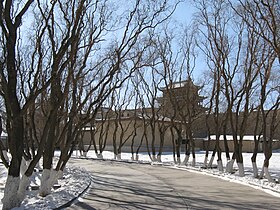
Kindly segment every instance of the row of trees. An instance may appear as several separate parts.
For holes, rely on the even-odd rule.
[[[40,195],[45,196],[49,194],[52,186],[69,159],[83,127],[94,119],[98,107],[136,71],[145,65],[145,49],[149,46],[151,37],[155,30],[170,17],[176,7],[177,3],[165,1],[142,1],[124,2],[127,7],[118,6],[122,3],[108,0],[104,1],[39,1],[30,0],[24,1],[9,1],[2,1],[0,5],[1,47],[1,63],[0,67],[1,95],[5,103],[6,121],[6,129],[8,136],[8,145],[11,156],[11,160],[2,159],[9,170],[4,192],[3,209],[9,209],[19,206],[24,198],[26,189],[29,184],[31,176],[39,160],[43,157],[43,172],[41,182]],[[55,167],[53,165],[54,148],[58,145],[62,145],[60,158]],[[33,149],[28,147],[34,145]],[[28,161],[27,166],[24,160]]]
[[[259,136],[262,135],[263,139],[265,159],[264,164],[264,170],[269,180],[271,180],[268,170],[269,160],[272,154],[272,143],[279,121],[279,95],[280,91],[279,86],[279,51],[280,37],[278,21],[280,17],[278,1],[240,1],[236,2],[226,1],[200,1],[197,5],[200,15],[198,15],[199,33],[202,41],[199,47],[205,54],[210,72],[210,85],[209,90],[211,90],[208,115],[213,113],[216,130],[216,149],[220,170],[222,170],[221,157],[221,149],[219,145],[219,136],[226,133],[227,127],[229,127],[234,139],[234,153],[227,165],[227,171],[231,173],[233,163],[236,159],[239,169],[239,175],[244,176],[243,160],[242,155],[242,142],[247,130],[249,122],[248,121],[250,115],[257,112],[254,136],[255,136],[255,151],[252,160],[254,167],[255,176],[257,176],[256,159],[258,148]],[[227,153],[228,161],[230,158],[228,152]]]
[[[272,144],[279,127],[279,39],[279,27],[276,23],[279,19],[279,3],[275,1],[241,1],[235,2],[215,0],[211,1],[200,1],[195,3],[197,10],[194,23],[180,35],[179,47],[174,50],[174,44],[178,34],[173,33],[167,28],[162,29],[161,34],[152,41],[148,50],[151,51],[149,65],[139,74],[131,78],[131,84],[127,83],[131,87],[131,96],[126,90],[124,95],[118,94],[119,101],[124,97],[123,103],[119,103],[114,110],[119,110],[118,119],[122,110],[130,106],[136,110],[140,108],[150,108],[141,115],[148,113],[147,120],[151,129],[152,160],[155,160],[156,151],[153,145],[156,122],[160,122],[159,116],[168,117],[174,130],[170,131],[177,134],[173,135],[174,147],[174,161],[180,163],[180,147],[183,138],[189,140],[186,146],[186,164],[192,147],[194,160],[195,158],[192,135],[197,126],[196,122],[205,114],[205,118],[209,142],[211,133],[216,135],[216,146],[209,163],[207,165],[208,155],[208,150],[205,159],[205,165],[211,166],[214,158],[217,153],[219,170],[224,170],[222,160],[222,149],[220,145],[220,136],[224,136],[225,151],[228,161],[226,165],[226,171],[231,173],[236,160],[240,176],[244,176],[243,154],[243,139],[245,134],[250,134],[255,136],[254,143],[255,147],[252,159],[255,177],[259,176],[256,164],[256,159],[260,142],[262,141],[265,158],[261,178],[265,172],[266,177],[271,181],[268,169],[269,160],[272,155]],[[172,85],[179,81],[192,80],[197,61],[201,57],[205,58],[208,70],[205,71],[205,77],[200,81],[203,88],[203,95],[207,97],[204,104],[208,109],[204,114],[203,110],[196,112],[192,102],[199,102],[191,97],[191,87],[186,91],[184,99],[178,99],[172,91]],[[166,112],[166,108],[158,98],[159,94],[162,90],[162,87],[166,87],[166,92],[169,97],[169,112]],[[231,158],[227,144],[226,134],[232,134],[234,143],[234,152]],[[181,127],[173,123],[177,120],[181,122]],[[121,122],[116,123],[116,131],[118,130]],[[180,106],[180,100],[183,101],[184,106]],[[174,138],[178,138],[177,145]],[[115,150],[116,156],[120,153]],[[166,125],[163,131],[167,131]]]
[[[209,137],[213,132],[216,136],[216,146],[212,158],[217,152],[219,170],[223,170],[219,137],[230,132],[234,138],[235,151],[231,158],[226,148],[228,160],[227,171],[231,173],[234,160],[238,163],[240,176],[244,175],[242,152],[242,141],[249,125],[248,118],[257,112],[254,131],[256,149],[252,161],[255,166],[259,137],[263,136],[265,159],[264,169],[268,178],[269,159],[272,154],[272,141],[279,124],[279,66],[280,62],[279,49],[279,1],[243,1],[201,0],[194,3],[197,10],[193,23],[182,30],[175,29],[170,18],[179,2],[138,0],[129,3],[125,2],[126,8],[118,7],[114,0],[100,1],[39,1],[1,1],[1,14],[0,18],[1,34],[0,92],[5,105],[5,122],[11,156],[11,160],[7,160],[1,151],[1,157],[8,170],[3,202],[3,209],[10,209],[21,204],[31,176],[39,161],[43,156],[43,173],[41,182],[40,195],[45,196],[49,194],[53,185],[62,172],[76,145],[80,144],[85,128],[90,129],[92,143],[97,154],[101,157],[106,145],[108,134],[112,134],[114,153],[120,159],[122,147],[128,139],[132,139],[132,156],[137,155],[141,146],[146,145],[152,160],[160,160],[164,142],[171,139],[173,144],[174,162],[181,163],[180,151],[183,139],[187,139],[185,146],[186,155],[183,163],[187,163],[191,153],[195,161],[195,142],[192,134],[198,129],[196,122],[204,116]],[[131,109],[135,117],[137,113],[144,122],[141,126],[144,130],[140,144],[134,152],[133,140],[138,133],[138,125],[134,119],[129,122],[136,128],[128,132],[128,128],[121,123],[124,109]],[[206,59],[204,78],[198,80],[203,89],[192,90],[193,81],[198,60]],[[104,106],[114,111],[113,115],[109,117],[109,112],[104,112],[103,119],[115,118],[114,125],[103,123],[101,128],[96,128],[98,111]],[[181,98],[175,97],[172,87],[178,82],[188,81],[186,91]],[[208,111],[198,108],[201,102],[199,96],[193,92],[201,91],[207,98],[204,104]],[[160,148],[157,155],[155,137],[156,129],[160,129]],[[61,150],[61,154],[55,166],[53,161],[54,151],[58,146]],[[168,101],[158,99],[163,86]],[[94,138],[96,129],[102,130],[97,142]],[[168,131],[172,132],[168,140],[164,134]],[[256,166],[254,175],[258,176]],[[116,138],[120,134],[120,143]]]
[[[252,158],[252,162],[255,177],[262,177],[264,172],[268,180],[273,181],[268,172],[269,160],[272,155],[272,144],[279,128],[279,91],[279,55],[278,51],[279,45],[279,34],[278,25],[274,22],[279,19],[279,4],[275,1],[268,2],[258,1],[250,2],[244,1],[234,2],[216,1],[200,1],[196,4],[197,12],[193,23],[180,37],[179,46],[174,51],[175,38],[178,37],[167,28],[163,28],[160,35],[152,41],[149,47],[151,61],[144,71],[138,72],[126,84],[125,91],[116,93],[114,97],[119,99],[107,103],[118,113],[105,119],[116,117],[115,133],[119,130],[125,131],[121,124],[121,113],[129,107],[134,109],[136,115],[142,116],[144,131],[141,135],[146,139],[149,132],[151,148],[147,148],[151,155],[151,160],[156,160],[155,139],[156,128],[162,134],[161,149],[164,142],[164,134],[171,128],[171,135],[168,140],[173,142],[174,162],[180,163],[180,151],[182,140],[187,138],[186,153],[184,164],[188,162],[191,148],[194,161],[195,159],[193,132],[197,131],[201,119],[206,121],[206,125],[209,141],[211,133],[216,135],[216,144],[209,163],[207,163],[209,151],[206,151],[205,166],[211,166],[216,154],[218,158],[218,168],[223,172],[222,153],[223,148],[227,157],[226,171],[232,174],[234,161],[238,164],[240,176],[244,176],[243,154],[243,139],[246,134],[253,135],[255,148]],[[184,85],[191,85],[186,89],[184,97],[178,98],[171,88],[178,82],[192,81],[197,60],[202,57],[206,59],[207,69],[204,78],[200,80],[202,87],[202,94],[207,97],[205,104],[207,111],[199,109],[199,95],[193,95],[191,82]],[[256,159],[261,141],[263,145],[265,158],[262,172],[259,176]],[[226,134],[232,134],[234,143],[234,153],[230,158],[228,143],[226,138]],[[126,140],[122,139],[117,152],[115,140],[114,139],[115,156],[120,155],[120,148]],[[168,107],[165,101],[158,98],[161,92],[165,92],[165,96],[168,100]],[[224,137],[225,149],[220,146],[220,136]],[[171,120],[169,126],[164,123],[165,119]],[[135,124],[135,136],[137,132],[136,122],[130,121]],[[159,149],[158,156],[163,152]],[[163,117],[161,122],[159,117]],[[181,121],[177,125],[176,121]]]

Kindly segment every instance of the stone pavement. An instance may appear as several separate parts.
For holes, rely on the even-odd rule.
[[[93,177],[92,185],[88,191],[74,204],[67,208],[72,210],[85,209],[89,210],[92,209],[145,209],[159,210],[164,209],[242,209],[280,209],[280,199],[250,187],[209,176],[182,170],[159,166],[152,166],[147,164],[125,163],[112,161],[92,160],[71,160],[71,164],[85,168],[92,173]]]

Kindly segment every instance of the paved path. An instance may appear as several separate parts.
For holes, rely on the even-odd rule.
[[[158,210],[167,209],[243,209],[272,209],[280,209],[280,199],[250,187],[226,181],[213,177],[196,173],[159,166],[154,166],[132,163],[134,164],[107,161],[89,160],[74,160],[74,164],[83,167],[92,172],[93,178],[93,182],[90,190],[85,194],[81,200],[67,209],[88,209],[133,209],[137,210],[146,209]]]

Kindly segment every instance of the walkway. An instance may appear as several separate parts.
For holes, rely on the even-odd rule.
[[[250,187],[226,181],[209,176],[196,173],[159,166],[152,166],[145,164],[127,163],[93,160],[72,160],[74,165],[84,167],[92,173],[93,177],[93,182],[90,190],[84,195],[82,199],[67,209],[88,209],[136,209],[134,210],[145,209],[159,210],[166,209],[247,209],[280,209],[280,199]]]

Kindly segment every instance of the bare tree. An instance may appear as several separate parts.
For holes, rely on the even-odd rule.
[[[144,85],[145,90],[147,91],[147,95],[148,105],[150,107],[150,111],[146,111],[145,116],[144,116],[149,124],[148,128],[150,131],[151,135],[151,139],[150,144],[147,144],[147,147],[151,147],[152,154],[151,158],[152,162],[157,160],[156,155],[156,140],[157,120],[158,122],[157,115],[157,96],[158,96],[160,80],[154,69],[152,67],[151,72],[151,82],[147,82],[143,77],[142,81]]]
[[[27,12],[34,0],[29,0],[20,4],[16,4],[12,1],[2,1],[0,5],[1,14],[0,17],[1,34],[4,36],[2,49],[4,49],[1,53],[1,57],[3,60],[3,66],[1,66],[1,83],[2,95],[5,101],[7,117],[7,127],[9,147],[12,158],[10,164],[9,163],[8,176],[4,192],[3,205],[3,209],[10,209],[19,206],[23,198],[22,194],[18,192],[20,180],[20,168],[23,152],[23,139],[24,131],[23,110],[27,109],[22,106],[21,98],[19,95],[17,90],[18,86],[18,77],[20,69],[17,61],[21,60],[18,56],[17,50],[19,42],[19,32],[23,21],[23,17]],[[29,100],[34,98],[30,96],[25,103],[27,105]]]
[[[253,170],[254,177],[257,178],[258,178],[258,169],[256,161],[257,155],[259,151],[260,140],[261,136],[262,130],[259,129],[260,125],[261,126],[260,112],[260,108],[259,106],[255,109],[258,109],[254,112],[252,112],[253,118],[254,116],[254,121],[256,122],[254,128],[254,147],[253,154],[251,158]]]
[[[3,163],[6,168],[9,168],[9,160],[6,153],[8,152],[6,151],[7,149],[5,145],[3,143],[1,138],[0,143],[0,151],[1,149],[0,153],[1,159]],[[2,118],[0,115],[0,137],[2,134],[3,129],[2,124]]]
[[[5,101],[7,116],[7,129],[9,141],[9,146],[12,156],[3,202],[3,208],[8,209],[19,206],[24,197],[24,193],[30,177],[42,154],[44,154],[43,163],[44,169],[40,194],[44,196],[50,192],[50,188],[53,178],[50,172],[53,164],[53,157],[55,145],[65,138],[67,143],[62,156],[63,161],[56,169],[64,167],[73,150],[74,143],[81,132],[82,127],[92,120],[89,116],[82,120],[77,116],[80,109],[88,114],[99,107],[115,88],[119,88],[124,81],[131,76],[131,72],[125,74],[121,68],[131,57],[137,55],[138,51],[132,52],[133,47],[138,43],[149,29],[155,28],[170,17],[177,5],[169,7],[166,1],[162,2],[156,1],[152,2],[136,0],[123,14],[128,14],[123,18],[112,18],[113,9],[109,9],[108,1],[103,2],[71,1],[65,3],[61,1],[43,2],[37,1],[34,7],[34,13],[27,13],[36,17],[32,26],[37,28],[32,35],[37,39],[33,44],[31,39],[28,43],[32,47],[26,59],[29,62],[23,63],[22,45],[19,30],[24,26],[23,17],[28,11],[33,0],[23,2],[3,1],[0,6],[2,15],[0,19],[1,31],[4,35],[2,43],[5,50],[1,51],[4,65],[1,69],[1,90]],[[31,136],[24,129],[24,116],[30,105],[35,103],[40,104],[35,113],[42,112],[46,117],[38,138],[38,150],[25,173],[23,181],[19,187],[19,172],[23,151],[23,142],[24,136]],[[104,38],[112,29],[120,31],[120,39],[100,45]],[[84,98],[78,98],[73,96],[83,76],[89,79],[83,81],[84,92],[78,95]],[[61,120],[67,116],[70,117],[63,126]],[[96,98],[89,103],[87,102],[93,94]],[[71,104],[64,106],[67,99],[71,99]],[[113,28],[117,20],[119,21],[118,28]],[[95,55],[99,61],[92,59]],[[21,30],[25,33],[28,30]],[[61,127],[67,125],[65,129]],[[46,100],[45,104],[42,100]]]
[[[260,101],[261,101],[257,114],[261,110],[262,122],[263,127],[261,130],[266,139],[267,134],[266,119],[267,114],[263,107],[266,100],[266,88],[271,73],[262,73],[262,69],[266,69],[265,72],[270,72],[275,59],[278,55],[279,60],[279,28],[277,22],[279,19],[279,3],[276,1],[270,1],[266,2],[262,1],[239,1],[237,5],[232,5],[232,7],[236,13],[242,18],[248,29],[248,49],[250,49],[247,54],[250,55],[247,60],[247,68],[249,69],[248,73],[252,72],[251,77],[247,75],[247,89],[253,88],[253,79],[254,81],[259,74],[261,79],[259,81],[261,85],[260,92],[261,97]],[[255,176],[257,176],[256,153],[259,143],[260,133],[257,137],[257,131],[259,120],[257,116],[255,131],[255,152],[252,158],[253,167]],[[266,160],[269,160],[271,151],[271,145],[264,139],[264,147]],[[244,113],[244,117],[241,126],[246,125],[246,113]],[[267,167],[268,167],[268,162],[265,163],[265,168],[268,178],[270,178]],[[246,101],[250,99],[248,94],[250,90],[246,90]]]
[[[203,0],[200,5],[200,9],[203,19],[201,24],[206,26],[206,32],[201,28],[202,33],[208,41],[205,42],[203,50],[211,64],[209,67],[214,66],[213,76],[213,80],[212,102],[209,106],[214,106],[214,115],[216,142],[216,147],[215,149],[218,153],[218,160],[221,160],[219,153],[219,141],[221,132],[220,127],[224,127],[224,137],[227,131],[226,126],[229,121],[234,143],[234,153],[231,160],[227,164],[227,171],[232,172],[233,163],[236,158],[239,169],[240,176],[244,176],[244,170],[242,152],[243,138],[246,131],[248,119],[250,112],[252,90],[255,84],[258,73],[258,68],[255,68],[254,63],[256,60],[256,53],[259,48],[259,39],[253,37],[250,30],[246,31],[245,23],[241,19],[235,20],[232,11],[228,10],[229,4],[222,1],[213,1],[213,5],[206,4]],[[221,109],[222,101],[221,96],[226,98],[227,107],[224,114],[221,114]],[[231,15],[225,15],[226,10]],[[228,159],[229,157],[228,149],[226,149]],[[225,146],[227,144],[226,139],[224,139]],[[244,53],[244,59],[240,56]],[[222,170],[222,164],[218,167]],[[229,30],[229,24],[231,28]]]
[[[213,95],[214,97],[213,88],[212,91],[210,102],[210,106],[209,104],[208,110],[206,114],[206,120],[207,134],[207,138],[206,151],[204,161],[204,166],[205,168],[209,167],[207,166],[212,167],[212,165],[215,155],[216,152],[215,149],[213,150],[212,155],[210,161],[210,163],[208,162],[209,152],[211,140],[211,132],[210,119],[212,111],[213,105]]]
[[[171,135],[171,140],[173,147],[173,155],[175,163],[181,163],[181,148],[183,137],[183,126],[180,122],[179,115],[179,104],[183,104],[178,102],[178,98],[174,92],[174,88],[180,79],[180,70],[177,65],[177,60],[179,56],[179,53],[173,50],[174,35],[168,25],[165,25],[162,31],[162,35],[153,41],[153,45],[155,46],[156,52],[157,57],[154,59],[158,60],[158,64],[156,69],[158,75],[160,75],[160,83],[163,87],[161,89],[163,96],[159,99],[160,111],[159,113],[167,119],[170,120],[170,124],[169,128]]]
[[[243,18],[246,23],[257,36],[261,36],[265,41],[265,42],[272,47],[278,58],[278,62],[280,63],[280,38],[279,34],[280,28],[279,24],[280,16],[280,5],[278,0],[265,1],[261,0],[255,0],[251,1],[245,0],[239,0],[237,4],[231,4],[237,14]]]
[[[193,135],[195,131],[194,124],[197,120],[206,110],[202,105],[204,97],[200,96],[200,92],[201,88],[200,86],[194,84],[193,74],[195,70],[196,66],[196,62],[197,56],[196,48],[197,46],[195,36],[196,38],[197,33],[195,25],[191,25],[187,27],[191,29],[185,29],[182,42],[181,56],[180,67],[179,71],[181,72],[183,78],[185,78],[185,94],[182,98],[184,104],[179,111],[181,119],[180,120],[184,123],[186,139],[185,147],[186,156],[184,162],[186,165],[188,161],[187,161],[190,149],[192,150],[192,166],[195,166],[195,141]]]
[[[128,110],[128,106],[129,106],[132,99],[132,93],[133,93],[129,88],[130,84],[129,83],[125,84],[125,88],[123,91],[122,89],[114,92],[113,95],[113,106],[115,117],[112,119],[114,122],[113,141],[114,159],[121,159],[121,156],[122,148],[125,144],[130,138],[133,134],[134,132],[131,125],[133,121]]]
[[[137,147],[136,151],[135,152],[135,158],[133,157],[134,160],[138,161],[139,159],[139,153],[145,139],[146,141],[147,137],[147,128],[148,124],[146,121],[145,112],[146,106],[144,96],[141,89],[143,84],[142,81],[143,77],[138,74],[137,73],[133,79],[133,86],[137,95],[139,102],[137,103],[135,103],[135,107],[138,107],[138,110],[135,109],[135,121],[138,117],[140,121],[139,126],[138,124],[136,128],[134,124],[134,128],[138,129],[137,128],[138,126],[143,128],[143,132],[137,132],[140,137],[141,135],[140,141],[136,147]],[[134,140],[136,133],[136,129],[132,140],[131,148],[132,155],[134,154],[134,150],[133,147],[135,143],[134,144]],[[148,147],[147,146],[149,156],[150,156],[150,152]]]
[[[128,69],[127,74],[124,73],[123,69],[131,59],[131,58],[136,57],[140,52],[136,50],[132,50],[134,45],[136,45],[137,41],[141,39],[140,35],[144,34],[146,30],[157,27],[157,25],[169,17],[170,14],[162,18],[160,17],[161,13],[165,12],[166,7],[157,7],[161,5],[155,4],[155,10],[151,12],[151,16],[142,16],[142,13],[146,11],[145,7],[151,5],[146,5],[146,3],[140,3],[140,1],[136,1],[135,5],[133,5],[130,15],[127,21],[124,25],[123,35],[119,43],[112,44],[109,49],[108,54],[105,54],[105,58],[101,60],[95,68],[89,69],[88,72],[98,72],[96,67],[102,68],[101,73],[98,73],[101,77],[97,83],[90,84],[91,88],[86,94],[83,100],[84,102],[88,98],[91,93],[96,93],[97,98],[89,106],[89,112],[93,108],[98,108],[107,97],[111,94],[114,89],[121,87],[124,82],[130,77],[135,69],[133,67]],[[87,119],[76,126],[73,132],[77,132],[77,130],[81,129],[81,125],[85,124],[89,119]],[[104,150],[106,143],[106,139],[105,137],[103,144],[98,144],[101,145],[100,152]],[[101,67],[101,65],[108,61],[112,61],[106,65]],[[83,63],[82,70],[84,68],[86,61],[84,61]],[[116,49],[113,52],[111,51],[112,47]],[[83,4],[87,2],[81,2],[81,7]],[[138,23],[139,19],[143,22]],[[145,49],[144,45],[141,50]],[[159,18],[156,22],[155,18]],[[72,148],[69,153],[71,155]],[[85,102],[80,103],[85,105]],[[79,12],[79,6],[77,10]],[[137,20],[137,23],[133,22]],[[81,10],[82,12],[86,11]]]
[[[271,105],[271,107],[267,112],[265,108],[268,100],[267,100],[270,94],[273,94],[274,90],[274,87],[271,88],[273,89],[269,89],[269,84],[271,80],[271,76],[273,73],[273,65],[274,61],[276,58],[274,54],[272,54],[264,60],[263,67],[263,68],[259,75],[261,83],[260,107],[261,111],[263,138],[263,147],[265,158],[263,168],[263,170],[267,178],[270,182],[274,182],[273,181],[268,170],[269,165],[269,161],[272,155],[272,143],[275,131],[277,125],[276,121],[278,112],[279,104],[279,91],[277,92],[278,96],[276,96],[276,100]],[[270,113],[271,112],[272,112],[271,123],[269,127],[268,125],[268,121],[269,121],[268,117]]]
[[[223,81],[222,80],[222,72],[226,66],[226,60],[227,51],[226,47],[227,42],[226,29],[229,21],[230,15],[225,15],[226,10],[225,9],[227,6],[225,2],[217,0],[219,1],[212,1],[208,2],[204,1],[200,1],[197,6],[199,10],[199,15],[198,20],[201,26],[200,32],[203,36],[205,40],[200,48],[203,51],[207,58],[207,62],[208,66],[211,70],[213,81],[212,94],[211,99],[212,101],[210,105],[213,107],[213,114],[215,126],[215,133],[216,137],[215,152],[217,152],[218,160],[218,166],[219,170],[223,170],[223,167],[221,155],[222,151],[220,145],[220,139],[222,123],[223,121],[221,115],[221,102]]]
[[[137,160],[139,159],[138,154],[134,155],[135,153],[135,138],[140,135],[138,129],[142,127],[140,122],[139,124],[138,121],[139,119],[140,121],[140,115],[139,110],[141,110],[141,98],[138,87],[139,83],[137,77],[135,77],[131,79],[133,90],[134,88],[135,99],[134,104],[133,119],[134,117],[133,128],[133,135],[131,141],[131,146],[130,144],[131,150],[131,159],[132,161]],[[138,151],[139,153],[139,150]]]

